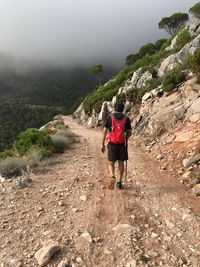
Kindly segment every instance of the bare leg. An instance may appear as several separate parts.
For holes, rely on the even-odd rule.
[[[115,163],[110,161],[109,160],[108,167],[110,174],[111,177],[115,176],[115,164],[114,166]]]
[[[110,190],[114,190],[115,186],[116,179],[115,178],[115,173],[114,175],[115,171],[115,166],[114,164],[116,163],[109,161],[108,166],[108,167],[110,174],[111,178],[110,183],[108,187]]]
[[[120,174],[119,178],[119,182],[122,182],[122,180],[124,172],[124,161],[118,161],[119,174]]]

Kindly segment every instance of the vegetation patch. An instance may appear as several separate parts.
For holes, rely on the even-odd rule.
[[[187,62],[189,66],[192,70],[193,71],[196,73],[199,73],[200,71],[200,47],[196,49],[194,53],[189,55],[187,61]]]
[[[173,90],[177,85],[186,80],[186,74],[179,68],[175,68],[167,72],[163,80],[163,89],[165,92],[169,92]]]
[[[5,159],[0,161],[0,174],[4,177],[10,178],[10,177],[22,175],[23,172],[27,170],[27,161],[25,159],[16,157],[12,158],[8,157]]]
[[[189,31],[185,28],[183,29],[178,33],[176,43],[175,52],[177,52],[181,50],[186,44],[192,40],[191,33],[190,35]]]

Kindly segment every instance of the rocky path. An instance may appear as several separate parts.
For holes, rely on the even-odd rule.
[[[124,191],[117,190],[111,191],[107,189],[108,177],[106,162],[106,156],[100,152],[101,133],[94,130],[89,130],[77,124],[70,117],[65,117],[66,123],[70,125],[73,131],[80,135],[80,143],[70,150],[58,157],[57,164],[51,166],[47,174],[33,175],[33,181],[30,187],[19,190],[13,190],[9,193],[1,191],[0,200],[0,267],[15,266],[39,266],[34,256],[35,252],[40,249],[45,241],[52,240],[58,242],[60,249],[49,262],[48,266],[56,266],[65,259],[68,264],[59,266],[71,266],[75,267],[82,266],[123,267],[163,266],[167,267],[184,266],[200,267],[200,232],[199,219],[200,211],[198,199],[182,185],[178,181],[176,175],[162,169],[160,165],[140,148],[131,143],[129,147],[130,155],[128,166],[128,182]]]

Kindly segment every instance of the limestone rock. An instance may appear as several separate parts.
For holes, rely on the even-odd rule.
[[[118,224],[112,229],[115,231],[116,231],[120,230],[118,231],[123,230],[129,230],[133,229],[133,226],[132,226],[128,224]]]
[[[85,232],[80,236],[83,238],[89,243],[93,243],[91,242],[93,241],[90,233],[89,232]]]
[[[192,190],[196,196],[200,196],[200,184],[198,184],[194,186]]]
[[[51,258],[60,248],[58,243],[56,242],[50,241],[39,250],[34,254],[36,255],[34,255],[40,266],[44,266],[48,264]]]
[[[164,76],[165,73],[170,70],[178,66],[178,63],[176,54],[173,54],[167,57],[167,58],[163,60],[161,64],[159,69],[158,70],[158,76],[160,77]]]
[[[66,260],[62,260],[58,265],[57,267],[67,267],[68,266],[68,262]]]
[[[183,160],[183,166],[186,168],[188,168],[194,164],[195,164],[200,161],[200,155],[195,155],[197,156],[192,156],[188,158]]]
[[[142,73],[142,68],[139,68],[138,70],[134,72],[132,78],[131,77],[131,82],[133,86],[136,86],[139,79]]]
[[[188,28],[188,30],[192,36],[193,35],[196,33],[198,33],[198,29],[200,25],[200,20],[197,18],[193,18],[195,19],[192,19]]]

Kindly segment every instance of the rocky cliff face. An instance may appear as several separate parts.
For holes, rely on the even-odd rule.
[[[152,74],[148,71],[144,71],[140,68],[134,72],[131,79],[127,80],[123,87],[119,88],[117,95],[113,96],[113,100],[109,102],[107,101],[102,103],[101,111],[98,115],[94,109],[91,116],[85,113],[83,104],[75,111],[74,116],[79,122],[84,124],[89,128],[100,126],[109,113],[113,111],[113,108],[118,98],[122,97],[125,104],[125,112],[131,117],[133,129],[141,134],[147,134],[154,135],[162,132],[178,122],[180,121],[198,123],[200,119],[200,100],[199,96],[200,92],[199,85],[196,84],[192,74],[188,75],[188,81],[183,84],[172,93],[168,95],[163,93],[162,85],[145,94],[142,99],[142,103],[136,113],[135,96],[135,92],[141,90],[145,85],[147,81],[153,79]],[[194,36],[193,40],[185,45],[180,51],[172,54],[166,58],[158,65],[157,76],[161,77],[169,70],[173,69],[174,67],[183,65],[189,53],[194,53],[195,49],[200,46],[200,19],[195,19],[186,27],[192,36]],[[165,49],[169,51],[175,47],[177,39],[177,35],[172,41],[170,46]]]

